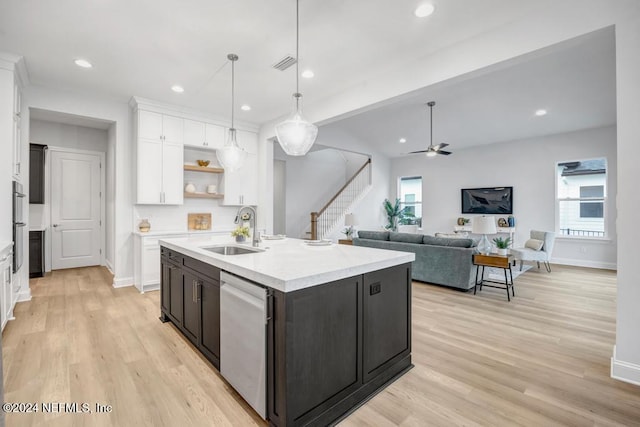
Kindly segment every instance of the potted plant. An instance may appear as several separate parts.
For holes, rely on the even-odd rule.
[[[511,238],[509,237],[504,238],[500,237],[498,237],[493,239],[493,241],[496,246],[498,255],[507,255],[508,249],[511,242]]]
[[[407,212],[407,207],[403,208],[400,208],[400,199],[396,197],[394,205],[387,199],[384,200],[383,205],[387,216],[388,222],[385,228],[391,231],[397,231],[398,222]]]
[[[236,242],[244,242],[246,238],[250,237],[250,231],[249,227],[245,226],[238,226],[233,230],[231,234],[236,240]]]
[[[352,240],[355,233],[355,230],[353,226],[349,226],[342,230],[343,235],[344,234],[345,234],[348,240]]]

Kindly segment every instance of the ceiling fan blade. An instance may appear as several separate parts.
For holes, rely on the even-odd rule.
[[[437,150],[436,152],[437,154],[448,155],[452,154],[452,152],[441,150]]]
[[[433,147],[434,150],[438,151],[450,145],[446,143],[441,143],[434,146]]]
[[[411,152],[407,153],[409,154],[416,154],[425,153],[430,151],[432,151],[428,149],[427,150],[423,150]]]

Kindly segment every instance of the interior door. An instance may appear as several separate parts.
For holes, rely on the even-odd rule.
[[[86,154],[56,151],[51,151],[51,183],[52,269],[60,269],[99,265],[101,261],[101,234],[100,229],[101,203],[100,199],[101,185],[100,156],[96,154]]]

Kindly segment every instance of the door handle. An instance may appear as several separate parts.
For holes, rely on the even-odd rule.
[[[52,224],[53,227],[57,227],[60,225],[58,224]]]
[[[194,279],[192,282],[192,299],[195,304],[197,301],[197,283]]]

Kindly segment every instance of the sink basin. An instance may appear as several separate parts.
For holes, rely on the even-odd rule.
[[[232,245],[218,245],[214,246],[200,248],[208,251],[223,255],[237,255],[253,253],[262,252],[264,251],[264,249],[252,247]]]

